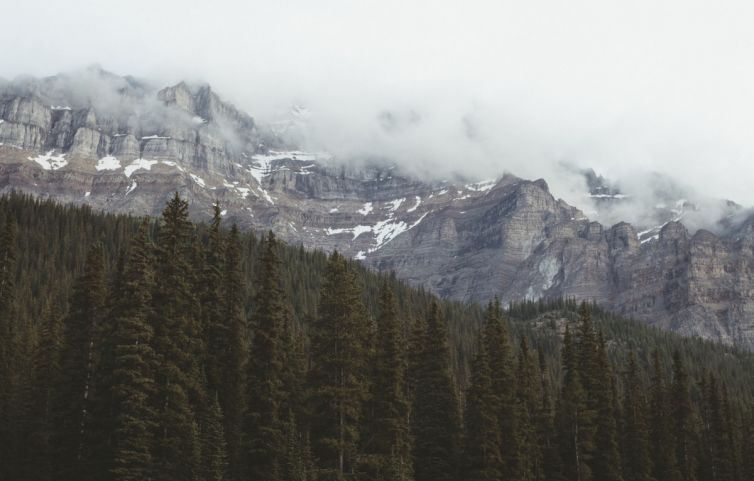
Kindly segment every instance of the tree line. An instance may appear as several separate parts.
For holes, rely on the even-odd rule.
[[[326,255],[283,245],[270,232],[259,239],[236,228],[224,229],[219,205],[209,226],[195,226],[189,219],[187,202],[175,194],[158,221],[97,215],[80,208],[66,208],[15,195],[0,201],[5,222],[0,241],[0,474],[6,480],[292,480],[458,481],[511,480],[742,481],[754,478],[754,409],[747,388],[754,365],[748,355],[646,331],[655,348],[649,353],[632,347],[633,323],[607,319],[596,306],[567,300],[514,304],[505,311],[497,301],[482,308],[443,301],[389,277],[372,274],[336,252]],[[48,248],[29,240],[55,224],[70,233]],[[70,268],[76,251],[85,259],[79,270]],[[730,386],[740,365],[749,376]],[[48,227],[18,228],[47,218]],[[722,366],[718,372],[703,369],[706,361]],[[567,312],[543,322],[542,313]],[[31,211],[45,214],[33,221],[24,217]],[[48,266],[39,272],[27,272],[28,265]]]

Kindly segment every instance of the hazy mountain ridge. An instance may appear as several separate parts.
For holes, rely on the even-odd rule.
[[[552,196],[545,180],[527,181],[510,175],[478,183],[463,180],[425,182],[400,174],[399,169],[382,163],[348,165],[332,161],[327,154],[299,152],[280,136],[286,126],[264,126],[219,97],[209,86],[181,83],[160,90],[130,77],[119,77],[95,68],[81,78],[18,79],[0,87],[0,180],[4,192],[15,189],[113,211],[157,215],[176,189],[189,198],[196,217],[208,216],[212,202],[221,201],[226,217],[248,228],[272,229],[285,239],[311,248],[338,249],[376,268],[394,270],[400,276],[450,298],[484,301],[498,295],[504,301],[526,298],[569,296],[594,299],[611,309],[681,332],[754,348],[754,223],[732,221],[718,235],[701,229],[692,235],[679,221],[694,207],[689,203],[659,207],[668,213],[657,226],[619,223],[610,228],[589,220],[583,212]],[[622,191],[595,175],[588,181],[589,195],[620,202]],[[88,76],[105,81],[106,90],[86,90]],[[294,117],[306,114],[299,106]]]

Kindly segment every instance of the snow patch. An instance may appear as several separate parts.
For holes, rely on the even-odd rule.
[[[335,213],[339,212],[339,210],[336,206],[336,208],[331,208],[329,211],[329,213]]]
[[[71,111],[72,109],[72,108],[68,106],[63,106],[51,105],[50,108],[54,111],[62,111],[60,110]]]
[[[173,161],[161,161],[161,163],[175,168],[181,172],[185,172],[185,169],[183,168],[175,162]]]
[[[189,174],[191,178],[195,183],[204,188],[206,188],[206,184],[204,180],[200,177],[194,174]]]
[[[358,210],[358,212],[365,216],[372,212],[373,210],[373,206],[371,202],[368,202],[364,204],[362,208]]]
[[[496,179],[491,179],[483,181],[477,183],[469,184],[465,186],[466,189],[478,192],[485,192],[491,190],[496,185],[497,181]]]
[[[355,260],[364,260],[366,259],[366,255],[364,251],[358,251],[358,252],[354,257]]]
[[[45,170],[57,170],[61,168],[66,166],[68,162],[65,158],[66,154],[54,155],[54,150],[51,150],[46,153],[33,157],[27,158],[37,163]]]
[[[127,190],[125,194],[126,196],[128,195],[136,189],[137,185],[138,185],[136,181],[132,181],[132,183]]]
[[[86,192],[85,193],[85,197],[88,197],[92,194],[90,193],[92,192],[88,191]]]
[[[139,158],[135,160],[129,165],[124,168],[124,173],[126,177],[130,177],[135,171],[142,169],[147,170],[151,170],[152,166],[158,163],[158,161]]]
[[[386,203],[390,206],[389,208],[391,212],[396,212],[400,207],[402,203],[407,199],[404,198],[400,198],[402,199],[397,199]]]
[[[120,161],[116,157],[112,156],[107,156],[98,160],[97,164],[95,167],[97,171],[108,170],[116,170],[121,168]]]
[[[169,139],[172,137],[167,136],[149,135],[151,136],[147,136],[141,137],[141,140],[145,140],[162,139]]]
[[[415,196],[416,202],[414,206],[406,210],[408,211],[405,212],[410,213],[416,211],[416,209],[420,206],[421,202],[421,197],[419,196]]]

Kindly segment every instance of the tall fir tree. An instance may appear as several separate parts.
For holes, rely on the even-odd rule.
[[[155,378],[155,406],[158,423],[155,435],[156,448],[154,453],[155,471],[160,474],[158,479],[167,481],[192,479],[199,474],[197,453],[199,449],[198,429],[193,404],[197,402],[200,384],[197,342],[201,336],[197,327],[195,299],[191,290],[192,272],[189,260],[192,252],[191,225],[188,219],[188,203],[176,193],[164,209],[158,237],[156,271],[156,287],[153,299],[153,310],[154,348],[157,358],[157,366]]]
[[[223,429],[226,439],[229,468],[228,474],[231,481],[241,480],[243,462],[241,444],[243,420],[246,403],[246,366],[248,355],[246,311],[245,313],[246,284],[241,265],[241,242],[239,228],[234,224],[230,229],[225,246],[222,279],[222,294],[221,317],[225,327],[223,331],[227,333],[227,342],[221,346],[216,346],[221,352],[222,377],[218,392],[223,418]]]
[[[156,358],[152,347],[153,331],[150,321],[152,317],[152,293],[154,288],[153,247],[149,238],[149,221],[145,219],[137,235],[131,243],[129,256],[123,271],[116,297],[116,303],[112,311],[114,355],[111,394],[115,417],[112,436],[113,456],[110,470],[113,481],[133,481],[149,479],[159,473],[154,472],[153,459],[155,429],[157,425],[156,412],[152,401],[155,393],[154,377]]]
[[[17,423],[18,391],[21,380],[19,376],[20,344],[22,334],[15,311],[16,273],[16,261],[17,257],[16,246],[17,227],[13,216],[8,216],[0,237],[0,479],[10,479],[14,476],[18,461],[18,436]]]
[[[204,342],[204,368],[207,380],[207,388],[209,392],[216,392],[220,390],[223,378],[224,362],[222,355],[231,341],[227,323],[223,320],[222,297],[221,290],[224,286],[222,280],[224,265],[224,246],[221,229],[222,216],[219,203],[215,203],[213,207],[213,217],[209,227],[204,255],[203,270],[200,275],[202,327]]]
[[[691,398],[688,374],[680,352],[676,350],[673,354],[672,368],[673,372],[673,379],[671,387],[671,400],[672,408],[671,417],[673,425],[672,431],[675,444],[676,457],[681,477],[684,481],[697,481],[697,458],[695,454],[697,450],[695,440],[696,440],[694,414]]]
[[[367,455],[372,458],[370,464],[370,479],[381,481],[410,481],[413,476],[409,422],[409,403],[406,393],[406,361],[405,352],[398,315],[398,307],[391,287],[384,281],[380,292],[379,315],[377,322],[377,334],[376,351],[373,364],[371,390],[371,414],[363,446]]]
[[[227,480],[228,463],[227,450],[227,446],[223,429],[223,417],[221,408],[217,394],[215,394],[212,401],[208,405],[203,414],[200,427],[201,451],[201,481],[223,481]]]
[[[521,337],[516,373],[517,389],[517,418],[518,432],[520,439],[520,472],[522,481],[533,481],[542,476],[542,454],[537,422],[541,400],[541,384],[538,371],[538,364],[531,352],[526,337]]]
[[[105,315],[105,299],[106,293],[104,248],[100,242],[91,247],[88,253],[84,272],[75,284],[69,312],[64,320],[63,333],[63,345],[61,351],[61,374],[55,400],[56,461],[55,470],[64,479],[89,479],[92,445],[88,443],[92,439],[89,424],[89,414],[92,410],[90,399],[95,356],[99,346],[95,344],[98,329]]]
[[[501,439],[501,454],[504,460],[503,475],[508,478],[520,479],[522,468],[520,461],[521,441],[517,431],[516,406],[516,384],[514,378],[514,359],[508,331],[498,299],[488,304],[485,316],[484,338],[491,367],[493,392],[497,403],[497,416]]]
[[[274,235],[270,232],[263,246],[256,286],[257,290],[251,319],[253,331],[253,337],[249,362],[246,424],[247,436],[246,458],[248,463],[249,476],[259,481],[275,481],[281,479],[281,457],[284,451],[284,423],[287,418],[281,411],[284,398],[284,360],[283,327],[286,307],[280,284],[278,248]]]
[[[471,382],[466,397],[466,410],[464,418],[465,428],[463,453],[461,465],[462,479],[470,481],[496,481],[501,479],[504,464],[500,451],[500,434],[497,416],[497,404],[493,390],[491,372],[485,344],[480,336],[476,353],[471,366]]]
[[[631,353],[629,357],[624,383],[624,399],[623,403],[624,417],[623,423],[624,447],[624,480],[629,481],[653,481],[648,428],[647,423],[647,408],[645,396],[645,388],[640,378],[635,354]]]
[[[589,409],[579,370],[579,356],[578,347],[572,337],[570,327],[567,325],[563,342],[562,355],[562,362],[565,373],[556,411],[556,427],[558,434],[558,443],[561,450],[565,476],[568,481],[589,481],[593,478],[591,468],[587,462],[587,453],[591,453],[593,449],[591,437],[581,434],[591,432],[594,420],[593,414]]]
[[[681,477],[676,460],[676,448],[673,436],[673,425],[671,413],[670,394],[662,368],[659,351],[655,350],[652,356],[652,381],[650,389],[650,445],[652,457],[653,476],[656,480],[671,481],[680,481]]]
[[[446,328],[437,301],[432,301],[427,314],[426,328],[413,375],[416,381],[412,410],[412,428],[414,439],[413,462],[416,481],[452,481],[458,479],[458,464],[460,449],[460,437],[461,431],[459,406],[454,382],[451,374],[450,357]]]
[[[597,340],[596,373],[593,397],[595,404],[593,408],[597,415],[594,444],[594,452],[592,462],[592,469],[595,480],[614,481],[622,481],[622,471],[618,433],[618,420],[616,416],[616,394],[614,390],[615,384],[607,355],[606,341],[600,331]]]
[[[311,367],[309,372],[308,397],[309,402],[311,442],[318,473],[323,479],[338,480],[352,478],[357,464],[358,449],[363,403],[368,392],[367,373],[367,345],[368,327],[365,309],[362,299],[362,287],[355,274],[346,261],[339,253],[334,252],[328,261],[321,290],[318,315],[311,327]]]

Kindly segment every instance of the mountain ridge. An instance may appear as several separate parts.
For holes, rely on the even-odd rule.
[[[553,196],[545,179],[529,181],[507,174],[492,180],[424,181],[401,173],[400,168],[380,161],[350,166],[325,154],[301,151],[217,95],[208,85],[178,84],[158,90],[131,80],[96,71],[115,86],[86,105],[64,98],[66,79],[53,78],[31,81],[24,89],[15,84],[0,91],[0,191],[18,190],[115,212],[158,215],[168,197],[177,190],[191,200],[193,215],[206,219],[214,202],[221,202],[226,220],[254,230],[271,229],[287,241],[329,251],[336,249],[377,269],[395,271],[398,276],[448,298],[475,301],[571,297],[594,300],[615,311],[681,333],[754,349],[754,233],[751,218],[718,235],[701,229],[693,235],[676,219],[642,232],[627,222],[608,227],[589,219],[582,211]]]

